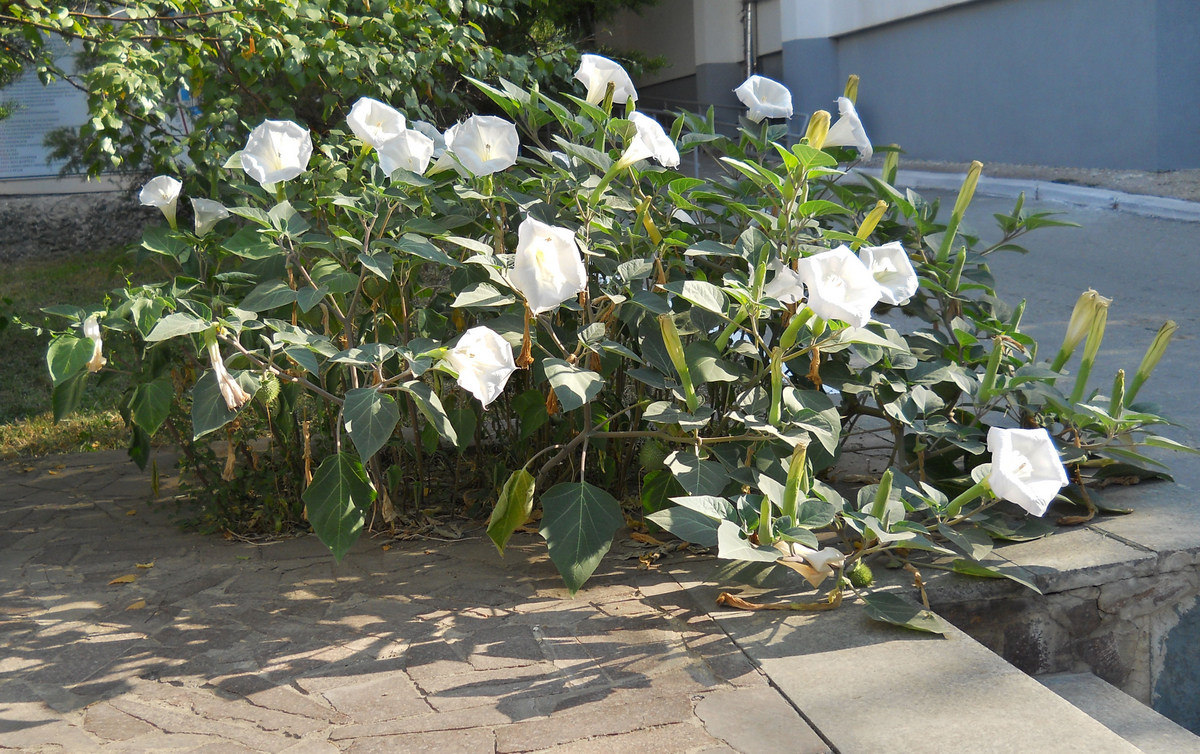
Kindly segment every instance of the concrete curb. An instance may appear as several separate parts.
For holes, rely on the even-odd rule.
[[[984,176],[979,179],[977,193],[986,196],[1015,199],[1023,192],[1027,198],[1099,209],[1110,209],[1146,217],[1200,223],[1200,203],[1171,198],[1133,194],[1107,189],[1088,187],[1031,179],[995,178]],[[935,190],[957,192],[965,178],[964,174],[901,170],[897,174],[896,185],[919,190]],[[860,169],[853,170],[877,177],[882,173],[879,169]]]

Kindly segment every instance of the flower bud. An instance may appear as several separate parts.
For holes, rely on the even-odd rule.
[[[855,234],[857,238],[865,241],[872,233],[884,215],[888,207],[887,201],[879,200],[871,210],[864,218]]]
[[[1072,402],[1079,402],[1082,398],[1092,366],[1104,336],[1107,320],[1108,302],[1097,308],[1095,314],[1090,321],[1083,355],[1076,379],[1071,398]]]
[[[824,145],[829,129],[831,121],[831,116],[829,112],[822,110],[818,110],[812,114],[808,123],[805,138],[809,146],[818,149],[822,149]]]
[[[93,354],[90,360],[87,364],[88,371],[94,373],[99,371],[106,364],[106,360],[102,354],[102,340],[100,328],[96,316],[94,315],[85,320],[83,324],[83,335],[93,341]]]
[[[882,179],[890,185],[894,185],[898,168],[899,151],[893,143],[893,149],[888,150],[885,154],[882,170]]]
[[[871,511],[871,515],[882,523],[885,514],[887,502],[892,490],[893,482],[893,471],[889,468],[883,474],[876,492]]]
[[[856,103],[860,78],[857,74],[849,74],[844,90],[844,96],[849,99],[852,103]]]
[[[1168,320],[1160,328],[1144,356],[1126,392],[1124,399],[1124,406],[1131,405],[1142,385],[1148,378],[1161,359],[1173,335],[1179,327],[1174,321]]]
[[[798,506],[799,495],[801,491],[807,493],[808,489],[807,476],[807,443],[801,442],[794,449],[790,459],[782,509],[782,514],[790,519],[793,526],[795,525]]]
[[[1106,313],[1112,299],[1104,297],[1094,290],[1089,288],[1086,292],[1082,293],[1078,298],[1070,318],[1067,330],[1061,347],[1051,366],[1056,371],[1061,369],[1091,329],[1093,321],[1102,309]]]
[[[960,218],[962,217],[973,198],[983,166],[981,162],[977,161],[973,161],[970,165],[963,183],[961,187],[953,209],[952,213]]]
[[[663,314],[658,317],[662,335],[667,352],[680,377],[689,411],[694,413],[699,408],[699,401],[696,395],[685,356],[684,349],[679,333],[674,320],[669,314]]]
[[[1109,413],[1115,419],[1119,418],[1122,411],[1126,389],[1125,379],[1126,377],[1124,369],[1119,369],[1115,376],[1110,401]]]

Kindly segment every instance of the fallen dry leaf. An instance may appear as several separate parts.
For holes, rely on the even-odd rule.
[[[631,539],[646,544],[657,546],[666,546],[665,542],[661,541],[650,535],[640,532],[635,531],[630,534]]]
[[[149,569],[154,567],[155,563],[153,562],[135,564],[136,568],[143,569]]]
[[[146,606],[146,602],[144,599],[140,599],[127,606],[126,610],[135,610],[144,609]]]
[[[135,509],[131,509],[127,511],[126,511],[125,515],[128,516],[134,516],[138,513]]]
[[[137,578],[135,574],[128,574],[112,579],[108,585],[133,583]]]
[[[841,605],[842,596],[840,592],[834,592],[826,601],[804,603],[790,602],[758,603],[751,602],[726,592],[721,592],[717,598],[716,604],[743,610],[756,611],[760,610],[803,611],[822,611],[836,608]]]

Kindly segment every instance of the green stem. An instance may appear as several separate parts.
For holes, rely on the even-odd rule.
[[[985,478],[973,485],[951,501],[946,508],[945,513],[947,517],[952,517],[957,515],[961,510],[964,505],[987,494],[991,494],[991,490]]]

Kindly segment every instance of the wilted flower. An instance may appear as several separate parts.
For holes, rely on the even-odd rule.
[[[838,97],[838,102],[840,117],[829,129],[824,142],[824,147],[843,146],[852,146],[858,149],[861,159],[868,160],[873,156],[873,148],[858,116],[853,102],[848,97]]]
[[[817,587],[829,576],[833,574],[835,568],[839,568],[844,564],[845,554],[834,548],[826,547],[816,550],[793,542],[790,546],[793,553],[780,559],[787,563],[803,576],[813,587]]]
[[[747,118],[757,124],[765,118],[791,118],[793,111],[791,92],[781,83],[759,75],[753,75],[734,90],[738,98],[748,109]]]
[[[452,154],[471,175],[481,177],[503,170],[515,164],[519,145],[516,125],[500,117],[475,115],[445,132],[446,152]]]
[[[371,98],[362,97],[355,103],[347,117],[347,122],[354,134],[367,144],[377,149],[406,130],[406,120],[404,115],[394,108],[384,103]]]
[[[447,353],[445,360],[458,374],[457,381],[460,387],[474,395],[485,407],[499,396],[516,367],[511,346],[499,334],[485,326],[476,326],[466,331],[453,349]]]
[[[94,373],[99,371],[106,364],[106,360],[102,354],[103,345],[101,333],[97,318],[94,314],[85,320],[83,324],[83,333],[84,337],[89,338],[93,341],[93,354],[90,360],[87,364],[88,371]]]
[[[859,258],[871,273],[880,288],[882,300],[894,305],[904,304],[915,294],[919,286],[918,279],[907,253],[898,240],[880,246],[864,247],[859,250]]]
[[[797,273],[808,289],[807,304],[819,318],[842,320],[856,327],[862,327],[869,321],[872,308],[881,298],[881,290],[870,270],[845,245],[799,260]]]
[[[1069,482],[1057,451],[1046,429],[1009,429],[994,427],[989,430],[987,438],[988,449],[992,454],[991,471],[986,481],[995,496],[1017,504],[1033,515],[1042,516],[1060,489]]]
[[[589,104],[598,105],[604,101],[609,83],[614,85],[612,103],[623,104],[630,100],[637,101],[638,97],[634,86],[628,74],[620,64],[608,58],[593,54],[585,54],[581,56],[579,68],[573,77],[583,83],[587,90],[585,99]]]
[[[172,228],[176,228],[176,216],[177,200],[183,184],[177,179],[167,176],[156,176],[145,184],[138,196],[142,205],[159,207]]]
[[[230,411],[236,410],[250,400],[251,396],[243,390],[237,381],[226,369],[220,353],[218,342],[214,340],[208,346],[208,351],[213,371],[217,381],[220,393]]]
[[[627,167],[639,160],[652,158],[665,167],[675,167],[679,165],[680,157],[675,145],[659,123],[652,118],[635,111],[629,115],[636,128],[636,134],[627,147],[618,164],[619,168]]]
[[[221,220],[230,216],[229,211],[219,202],[212,200],[194,197],[191,201],[193,208],[195,227],[195,231],[198,236],[202,236],[208,232]]]
[[[431,138],[415,130],[406,129],[399,135],[385,142],[377,148],[381,168],[389,175],[401,168],[417,174],[423,174],[434,154],[435,144]]]
[[[527,218],[518,226],[518,244],[513,268],[509,277],[514,288],[524,296],[532,313],[537,314],[554,309],[563,302],[586,288],[587,283],[586,272],[573,230],[548,225],[532,218]]]
[[[305,171],[312,152],[312,142],[308,130],[291,121],[266,120],[252,131],[240,158],[243,169],[249,176],[264,186],[295,178]]]

